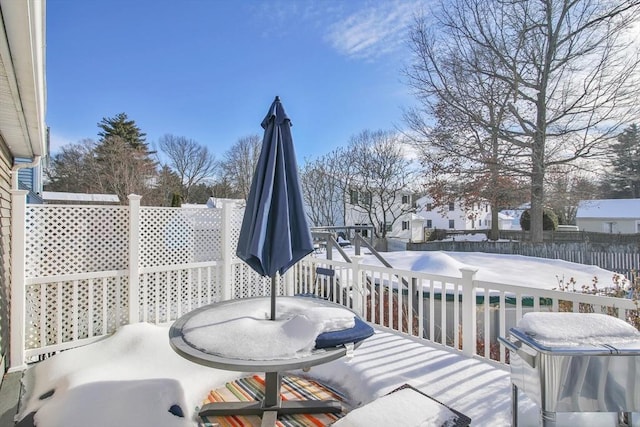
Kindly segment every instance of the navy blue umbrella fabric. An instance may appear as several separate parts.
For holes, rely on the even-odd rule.
[[[291,131],[291,124],[278,97],[276,97],[262,123],[264,130],[263,145],[253,178],[238,242],[237,255],[260,275],[275,278],[277,272],[282,274],[297,262],[313,251],[313,243],[304,210]],[[276,290],[272,288],[272,299]]]

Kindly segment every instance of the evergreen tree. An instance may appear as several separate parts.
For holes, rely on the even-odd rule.
[[[640,130],[636,124],[632,124],[621,133],[617,138],[617,143],[612,144],[612,156],[611,160],[612,172],[608,180],[611,196],[615,198],[640,198]]]
[[[118,113],[115,117],[109,118],[104,118],[96,125],[103,130],[97,133],[100,138],[99,142],[103,143],[113,137],[118,137],[128,143],[132,148],[140,150],[148,151],[148,147],[146,141],[146,134],[141,132],[140,128],[136,125],[134,120],[128,119],[127,113]]]
[[[148,151],[148,146],[145,140],[146,134],[141,131],[134,121],[129,119],[125,113],[121,113],[111,118],[104,118],[97,124],[101,130],[98,134],[100,138],[95,150],[98,173],[96,178],[104,192],[117,194],[123,204],[127,204],[127,196],[132,193],[144,196],[151,196],[157,181],[157,164],[151,156],[153,152]],[[158,202],[151,197],[145,197],[142,204],[154,204]]]

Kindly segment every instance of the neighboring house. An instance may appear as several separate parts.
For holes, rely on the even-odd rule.
[[[416,214],[423,219],[423,227],[428,230],[437,229],[464,231],[485,230],[491,228],[491,209],[489,203],[475,203],[470,206],[465,206],[463,209],[463,204],[461,200],[452,201],[444,206],[436,206],[430,196],[425,196],[417,200],[417,209]]]
[[[576,217],[576,224],[581,231],[629,234],[640,233],[640,199],[601,199],[599,200],[584,200],[579,202]]]
[[[114,194],[98,194],[76,193],[44,191],[42,191],[42,198],[45,204],[119,204],[120,202],[118,196]]]
[[[45,75],[45,0],[0,0],[0,97],[0,236],[0,251],[3,255],[0,259],[0,358],[1,374],[6,371],[9,349],[9,332],[11,313],[11,238],[12,190],[20,189],[19,176],[21,168],[32,165],[36,166],[47,153],[47,131],[45,123],[45,102],[46,98]]]
[[[518,221],[517,228],[514,228],[514,223],[516,220],[515,218],[503,212],[499,212],[498,215],[498,220],[499,224],[498,226],[499,230],[511,230],[513,229],[518,230],[522,227],[519,226],[519,218],[518,216],[517,223]]]
[[[386,224],[371,224],[369,216],[363,209],[355,205],[358,199],[362,200],[372,196],[353,190],[349,194],[345,209],[345,226],[373,226],[381,232],[383,228],[386,228],[387,237],[392,238],[409,239],[411,234],[410,228],[404,220],[406,218],[410,218],[411,213],[406,211],[413,211],[415,206],[416,195],[410,192],[401,192],[396,199],[396,203],[391,208],[391,216]],[[363,230],[363,237],[369,237],[367,232]],[[378,214],[376,218],[381,218],[382,214]],[[392,224],[393,218],[399,218]]]
[[[14,161],[15,164],[25,165],[25,167],[18,169],[18,183],[19,189],[23,189],[29,191],[27,198],[27,203],[43,203],[44,201],[42,196],[43,190],[43,182],[42,178],[43,174],[43,163],[45,159],[44,155],[35,166],[26,166],[32,163],[31,159],[16,158]],[[46,148],[48,146],[48,132],[47,134]]]
[[[504,228],[502,225],[502,221],[500,221],[500,230],[522,230],[522,227],[520,225],[520,218],[522,215],[522,213],[531,207],[531,203],[527,203],[512,209],[505,209],[499,212],[507,217],[511,218],[511,225],[507,227],[506,222]]]
[[[418,198],[413,194],[407,192],[400,195],[398,204],[394,211],[400,217],[392,224],[386,224],[387,230],[387,237],[404,241],[419,242],[424,240],[425,231],[436,229],[463,231],[473,231],[490,229],[492,224],[490,203],[476,203],[463,209],[463,204],[461,200],[454,201],[444,206],[436,206],[431,197],[425,196]],[[351,204],[347,204],[347,225],[351,226],[366,225],[371,225],[366,214]],[[499,229],[511,229],[513,220],[509,215],[499,214]],[[414,208],[408,212],[401,214],[402,209]],[[350,199],[363,196],[351,194]],[[374,224],[378,229],[383,225]]]

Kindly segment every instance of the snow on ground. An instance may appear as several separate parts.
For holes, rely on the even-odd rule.
[[[583,285],[590,287],[596,277],[599,288],[612,286],[615,273],[596,266],[577,264],[561,260],[529,257],[518,255],[510,255],[473,252],[414,251],[403,251],[382,253],[383,257],[395,268],[404,270],[417,271],[452,277],[461,277],[460,267],[478,269],[475,278],[478,280],[544,289],[558,289],[560,282],[567,284],[572,277],[576,282],[575,290],[580,291]],[[382,266],[380,262],[365,249],[363,263]],[[345,248],[346,254],[355,255],[354,248]],[[335,252],[332,259],[340,259],[339,253]]]
[[[32,366],[24,376],[27,393],[23,399],[22,415],[36,411],[35,420],[38,427],[61,426],[132,426],[197,426],[197,410],[209,391],[246,374],[236,372],[217,370],[192,363],[177,355],[169,346],[168,325],[133,324],[123,327],[111,337],[87,346],[66,351]],[[501,426],[510,424],[511,390],[508,367],[479,359],[464,357],[454,351],[384,330],[379,330],[358,348],[352,358],[344,358],[312,369],[307,375],[340,389],[348,396],[350,407],[360,407],[407,383],[472,418],[472,426]],[[602,283],[613,274],[600,269],[558,261],[511,256],[468,253],[405,253],[384,254],[395,267],[459,276],[459,269],[462,265],[479,267],[478,278],[506,283],[551,287],[557,286],[556,276],[575,277],[579,284],[585,281],[589,284],[593,274],[600,275]],[[558,414],[558,425],[616,425],[613,414],[568,415]],[[521,393],[519,417],[520,426],[539,426],[539,416],[537,407]],[[171,414],[168,409],[177,404],[184,412],[184,418]],[[380,405],[372,411],[390,411],[395,408]]]

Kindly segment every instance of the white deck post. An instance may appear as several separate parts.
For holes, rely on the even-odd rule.
[[[474,280],[477,269],[469,268],[460,268],[462,275],[462,340],[462,351],[465,356],[472,357],[476,354],[476,312],[475,308],[476,296],[476,290]]]
[[[222,206],[221,248],[222,264],[222,273],[221,296],[222,301],[230,299],[233,297],[232,292],[232,268],[231,264],[232,256],[236,249],[231,247],[231,218],[235,203],[230,201],[223,201]]]
[[[294,277],[296,273],[296,271],[298,267],[295,265],[288,269],[285,273],[284,277],[285,291],[285,295],[289,296],[293,296],[295,291],[294,288]],[[302,260],[297,263],[299,264]]]
[[[140,306],[139,295],[139,257],[140,229],[140,201],[142,196],[131,194],[128,196],[129,202],[129,292],[129,324],[138,323],[140,319],[139,304]]]
[[[353,310],[360,316],[364,316],[363,299],[364,293],[362,283],[362,275],[360,266],[362,261],[364,257],[361,255],[356,255],[351,257],[353,269],[352,297],[353,305]]]
[[[11,190],[12,201],[11,220],[11,282],[10,327],[10,372],[19,371],[26,369],[25,352],[25,311],[26,301],[25,283],[26,275],[25,267],[26,257],[25,251],[26,245],[26,197],[29,191],[23,190]]]

